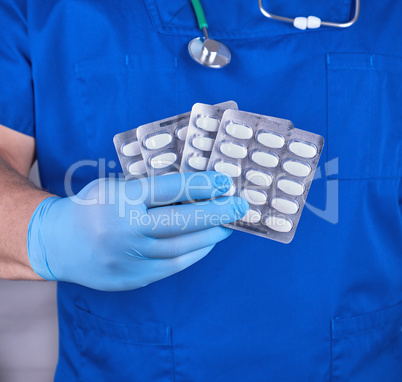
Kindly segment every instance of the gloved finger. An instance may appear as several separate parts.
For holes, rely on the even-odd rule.
[[[139,199],[149,208],[159,206],[173,204],[179,202],[191,200],[208,199],[222,195],[229,190],[232,185],[232,179],[226,175],[212,171],[207,172],[185,173],[180,173],[162,176],[151,177],[139,179],[131,182],[127,182],[126,189],[126,196],[129,200],[133,199],[137,204]],[[141,185],[142,195],[137,194],[139,188],[138,181]]]
[[[233,230],[229,228],[219,226],[200,231],[185,234],[168,238],[156,239],[155,238],[151,246],[146,249],[146,255],[142,256],[136,252],[133,256],[144,258],[159,259],[163,259],[174,258],[198,250],[207,246],[214,245],[230,236]]]
[[[157,208],[149,209],[147,215],[142,215],[140,221],[136,224],[140,228],[142,233],[150,237],[158,238],[175,236],[197,231],[205,230],[212,227],[230,223],[235,221],[243,217],[249,209],[249,205],[244,199],[237,197],[222,197],[215,200],[211,200],[195,203],[182,205],[166,206]]]
[[[142,286],[145,286],[151,283],[162,279],[172,275],[181,271],[187,268],[203,258],[213,249],[214,245],[208,246],[175,258],[159,260],[152,260],[153,268],[152,272],[146,275],[142,281]]]

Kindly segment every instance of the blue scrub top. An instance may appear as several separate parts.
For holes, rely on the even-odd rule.
[[[65,196],[64,176],[76,161],[88,160],[72,174],[75,193],[93,179],[121,172],[112,140],[115,134],[149,122],[189,111],[196,101],[212,104],[232,99],[239,104],[240,109],[292,120],[296,127],[322,135],[327,142],[293,243],[286,245],[237,231],[197,264],[176,275],[137,290],[118,293],[99,292],[75,284],[59,283],[60,356],[55,381],[263,381],[402,382],[402,127],[402,1],[364,0],[358,24],[345,30],[327,29],[304,31],[262,17],[256,1],[203,0],[211,37],[221,40],[232,50],[232,63],[222,70],[211,70],[194,63],[186,51],[189,40],[200,34],[189,1],[147,0],[142,1],[82,0],[5,0],[0,3],[0,123],[36,138],[37,154],[43,187],[54,193]],[[270,11],[287,16],[315,14],[326,20],[345,21],[353,14],[354,3],[349,0],[273,0],[264,2]]]

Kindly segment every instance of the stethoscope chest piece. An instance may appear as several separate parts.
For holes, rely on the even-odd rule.
[[[220,42],[207,38],[197,37],[190,41],[188,45],[188,50],[191,57],[198,63],[207,67],[214,68],[221,68],[225,66],[230,62],[231,58],[231,54],[227,46]]]

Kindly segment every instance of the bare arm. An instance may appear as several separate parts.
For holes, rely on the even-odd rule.
[[[34,186],[27,178],[31,166],[35,155],[35,142],[33,138],[0,125],[0,278],[9,279],[42,280],[31,268],[27,252],[27,232],[31,216],[41,201],[50,195]]]

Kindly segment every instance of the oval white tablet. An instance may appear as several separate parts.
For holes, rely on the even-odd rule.
[[[288,160],[283,163],[283,168],[289,173],[295,176],[304,177],[308,176],[309,175],[311,171],[310,167],[306,164],[299,162],[291,160]]]
[[[197,136],[193,138],[192,142],[193,146],[200,150],[205,151],[211,151],[215,140],[207,137]]]
[[[262,205],[266,203],[267,198],[266,194],[260,191],[252,189],[243,189],[240,194],[240,196],[248,202],[248,203],[256,205]]]
[[[199,117],[196,121],[196,126],[203,130],[211,132],[215,132],[218,131],[220,120],[214,118],[208,117]]]
[[[271,215],[264,218],[264,224],[266,225],[273,230],[284,233],[289,232],[292,228],[293,224],[290,220],[283,218]]]
[[[246,214],[241,220],[245,222],[255,224],[259,222],[261,218],[261,214],[260,212],[255,210],[249,209]]]
[[[289,145],[289,150],[293,153],[301,157],[306,158],[313,158],[317,153],[317,149],[315,145],[311,143],[309,143],[298,141],[292,141]]]
[[[227,156],[232,158],[239,159],[245,158],[247,154],[247,149],[243,146],[230,142],[222,142],[220,146],[220,151]]]
[[[146,169],[144,160],[140,160],[136,162],[130,164],[128,168],[129,173],[133,175],[137,175],[146,173]]]
[[[260,132],[257,137],[257,141],[265,146],[272,148],[280,148],[284,146],[285,140],[281,135],[269,132]]]
[[[204,157],[200,156],[193,156],[189,158],[188,161],[189,166],[197,170],[203,171],[204,170],[208,167],[207,166],[209,158]]]
[[[297,196],[299,196],[303,194],[304,190],[304,185],[298,182],[292,180],[286,179],[279,179],[277,183],[277,187],[282,191],[290,195]]]
[[[182,126],[176,131],[176,135],[180,141],[181,139],[183,142],[186,138],[187,133],[188,129],[188,126]]]
[[[221,196],[233,196],[235,194],[236,188],[233,184],[230,189],[224,194]]]
[[[172,140],[171,134],[163,133],[161,134],[155,135],[150,137],[145,140],[145,147],[148,149],[153,150],[162,148],[168,145]]]
[[[234,178],[238,177],[241,173],[241,169],[238,165],[226,162],[220,161],[215,163],[214,167],[215,171],[225,174],[226,174]]]
[[[177,158],[176,154],[172,152],[167,152],[169,153],[164,153],[156,156],[152,158],[150,162],[151,166],[155,169],[159,169],[164,168],[169,166],[175,162]]]
[[[251,127],[246,125],[239,124],[232,122],[230,122],[226,127],[226,132],[230,135],[236,138],[241,139],[246,139],[246,140],[251,138],[253,134],[253,131]]]
[[[264,167],[275,167],[278,165],[279,161],[278,157],[272,154],[266,152],[260,151],[254,151],[251,156],[251,159],[256,163]]]
[[[248,170],[246,173],[246,179],[250,182],[256,185],[261,186],[269,187],[271,185],[272,181],[272,176],[268,174],[258,171],[252,170]]]
[[[282,198],[276,197],[271,200],[271,206],[278,211],[287,214],[294,214],[298,211],[299,207],[297,202]]]
[[[135,156],[141,154],[139,142],[137,141],[136,141],[124,145],[122,148],[122,153],[126,156]]]

